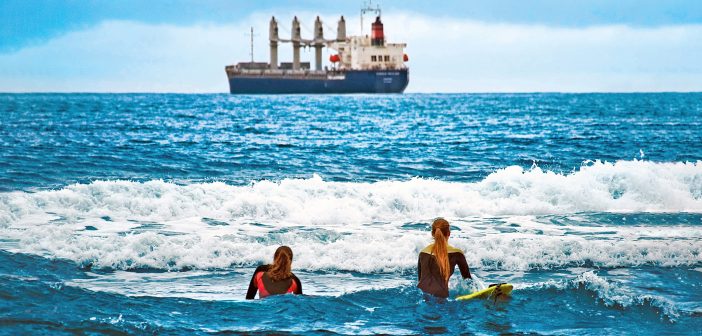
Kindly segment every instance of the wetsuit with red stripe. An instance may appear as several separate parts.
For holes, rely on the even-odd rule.
[[[267,273],[270,268],[270,265],[260,265],[255,271],[250,282],[246,297],[246,299],[254,299],[257,291],[259,294],[259,298],[263,298],[272,295],[291,293],[298,294],[302,294],[302,286],[299,279],[293,274],[290,277],[277,281],[272,280]]]
[[[447,298],[449,294],[448,282],[441,276],[440,270],[436,258],[432,253],[433,245],[435,244],[431,244],[420,252],[418,263],[418,287],[424,292],[438,297]],[[448,244],[447,248],[449,264],[449,271],[452,276],[455,266],[458,266],[463,278],[471,278],[471,274],[464,255],[462,251]]]

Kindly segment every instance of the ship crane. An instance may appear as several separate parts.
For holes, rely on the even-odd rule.
[[[363,28],[363,15],[370,13],[375,14],[375,20],[371,25],[371,35],[346,36],[346,21],[342,15],[337,23],[336,38],[328,39],[324,37],[324,24],[320,18],[316,17],[312,31],[306,30],[306,35],[311,33],[311,39],[302,38],[300,22],[297,17],[293,18],[289,33],[290,38],[281,38],[279,32],[279,24],[275,17],[271,18],[269,28],[270,62],[242,62],[225,67],[229,82],[231,93],[398,93],[404,91],[409,81],[408,57],[404,52],[406,43],[388,43],[385,39],[380,8],[369,3],[361,11],[361,24]],[[281,43],[291,43],[293,51],[292,62],[278,62],[278,47]],[[310,70],[310,62],[302,63],[300,59],[300,47],[309,47],[315,49],[314,70]],[[329,58],[333,68],[322,70],[322,49],[326,47],[335,51]]]
[[[270,58],[270,69],[275,71],[278,67],[278,43],[292,43],[293,49],[293,57],[292,70],[300,70],[300,47],[313,47],[315,50],[315,70],[322,71],[322,49],[330,43],[344,41],[346,37],[345,32],[345,21],[343,15],[339,21],[339,26],[337,30],[337,39],[325,39],[324,36],[323,24],[318,15],[314,25],[314,39],[302,39],[300,28],[300,22],[296,16],[292,20],[291,39],[280,39],[278,32],[278,23],[274,17],[272,17],[269,26]]]

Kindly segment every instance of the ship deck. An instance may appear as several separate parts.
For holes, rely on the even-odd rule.
[[[227,66],[225,69],[229,77],[241,77],[264,78],[284,78],[297,79],[295,78],[304,79],[332,79],[335,77],[339,77],[343,78],[344,72],[340,71],[324,70],[319,71],[317,70],[273,70],[267,69],[263,70],[245,69],[238,69],[234,66]]]

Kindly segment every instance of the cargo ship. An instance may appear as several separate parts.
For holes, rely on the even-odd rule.
[[[315,21],[313,39],[302,39],[300,29],[300,23],[296,16],[292,20],[291,39],[280,39],[278,33],[278,23],[274,17],[270,20],[269,31],[270,53],[270,63],[253,61],[253,29],[251,37],[252,42],[251,61],[225,67],[231,94],[339,94],[362,93],[403,93],[409,82],[409,69],[406,64],[409,60],[404,51],[406,43],[386,43],[379,7],[366,7],[361,9],[361,26],[363,30],[363,16],[368,12],[376,13],[375,20],[371,25],[371,34],[363,36],[346,36],[346,23],[343,16],[338,20],[336,39],[324,39],[323,23],[318,16]],[[291,43],[293,52],[292,62],[278,62],[278,47],[279,43]],[[300,62],[300,47],[310,47],[315,49],[315,70],[310,69],[310,62]],[[322,50],[324,46],[336,52],[329,56],[330,64],[322,69]]]

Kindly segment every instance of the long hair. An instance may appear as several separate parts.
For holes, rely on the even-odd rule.
[[[293,253],[291,249],[287,246],[281,246],[274,252],[274,260],[272,265],[267,273],[270,278],[274,281],[282,280],[288,278],[292,276],[291,267],[293,257]]]
[[[435,242],[431,252],[436,259],[442,278],[448,281],[450,274],[448,252],[448,244],[447,240],[450,233],[449,222],[442,218],[436,218],[432,224],[432,230],[431,232]]]

